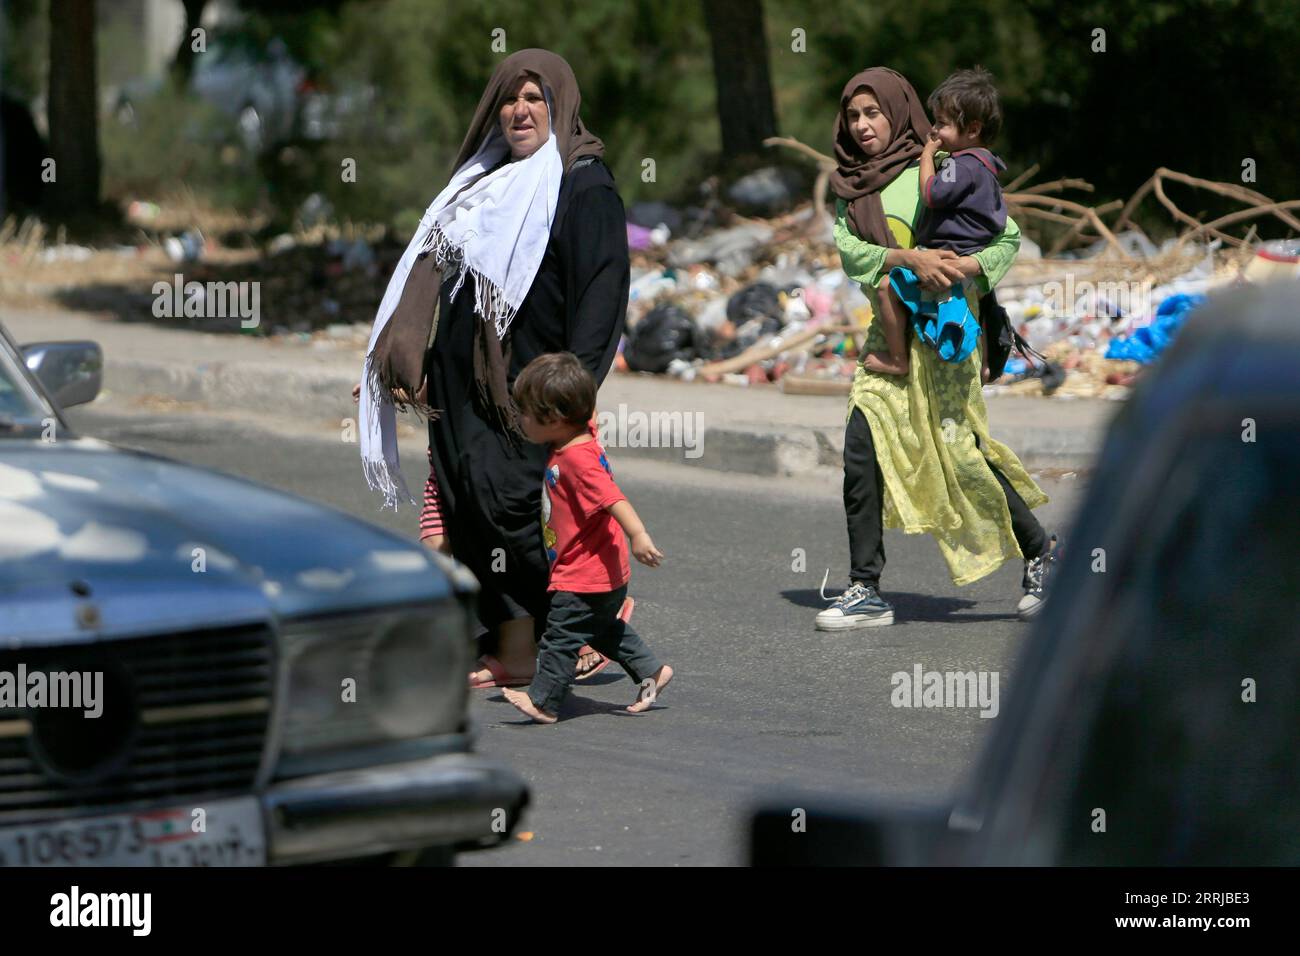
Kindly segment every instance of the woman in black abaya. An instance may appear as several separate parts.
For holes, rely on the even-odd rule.
[[[532,359],[547,352],[573,351],[600,383],[612,364],[626,313],[629,273],[624,210],[603,157],[603,145],[579,119],[580,94],[571,69],[562,58],[545,50],[524,50],[498,65],[481,99],[447,187],[432,204],[391,282],[370,340],[362,415],[363,457],[371,484],[393,501],[402,482],[396,467],[396,442],[387,428],[392,396],[408,397],[429,413],[429,445],[436,504],[448,547],[480,580],[479,616],[487,647],[496,646],[471,681],[474,686],[516,686],[529,683],[535,666],[535,636],[546,618],[548,566],[539,525],[546,449],[523,438],[509,391],[517,374]]]

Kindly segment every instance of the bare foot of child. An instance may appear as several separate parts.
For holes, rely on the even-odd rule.
[[[536,722],[546,724],[552,724],[558,721],[558,717],[547,713],[536,707],[527,693],[516,689],[502,688],[504,697],[521,712]]]
[[[863,362],[864,367],[869,371],[885,374],[905,376],[909,373],[910,365],[909,359],[905,357],[898,361],[893,360],[886,352],[869,352]]]
[[[643,682],[636,702],[627,707],[627,712],[638,713],[648,710],[655,702],[659,693],[667,687],[673,676],[673,669],[667,665],[663,665],[654,675],[654,685]]]

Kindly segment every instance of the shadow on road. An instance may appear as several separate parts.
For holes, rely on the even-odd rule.
[[[572,693],[565,701],[559,712],[559,723],[563,723],[571,719],[599,715],[611,715],[624,718],[638,718],[667,708],[666,705],[656,702],[648,710],[638,714],[629,713],[626,708],[633,700],[620,703],[597,700],[582,696],[580,689],[582,685],[576,685],[576,693]],[[488,698],[489,702],[502,704],[508,712],[503,714],[502,724],[508,726],[534,726],[534,722],[522,715],[510,705],[503,695],[497,694]],[[516,717],[520,719],[508,719]]]
[[[1014,612],[976,614],[958,613],[977,606],[980,602],[970,599],[929,595],[906,592],[890,591],[881,595],[895,606],[896,615],[902,624],[910,621],[940,623],[951,621],[970,622],[1015,620],[1016,616]],[[783,598],[796,606],[820,610],[830,605],[822,599],[818,591],[810,589],[793,589],[780,592]]]

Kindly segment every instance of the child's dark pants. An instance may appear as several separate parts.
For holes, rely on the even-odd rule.
[[[550,714],[556,714],[573,681],[580,650],[585,643],[622,666],[636,684],[656,674],[662,665],[632,628],[617,617],[627,592],[627,585],[610,592],[596,593],[552,592],[546,629],[540,643],[536,674],[528,692],[535,707]]]
[[[850,417],[845,434],[843,496],[847,519],[851,564],[850,581],[878,587],[885,560],[883,545],[883,478],[877,460],[870,426],[861,410],[855,407]],[[1002,474],[990,464],[990,469],[1006,494],[1014,536],[1026,559],[1040,556],[1047,544],[1047,535],[1024,501]]]

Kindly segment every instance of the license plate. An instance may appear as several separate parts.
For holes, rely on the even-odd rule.
[[[260,866],[266,863],[266,848],[260,804],[256,798],[240,798],[175,808],[145,811],[19,827],[0,828],[0,866],[178,866]]]

